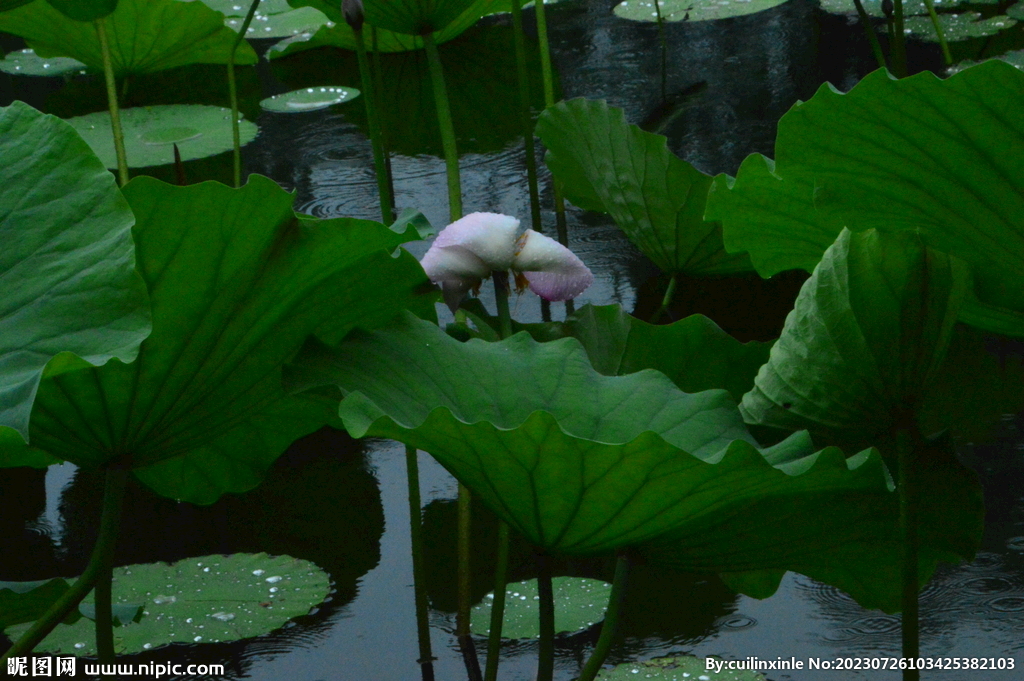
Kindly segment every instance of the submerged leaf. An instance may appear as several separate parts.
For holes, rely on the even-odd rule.
[[[713,180],[670,152],[665,137],[646,132],[626,123],[622,109],[607,106],[606,102],[576,99],[549,107],[538,120],[537,133],[548,149],[546,161],[555,176],[563,185],[566,197],[581,208],[609,213],[626,235],[662,270],[669,273],[682,272],[693,275],[743,272],[752,269],[746,254],[730,255],[724,251],[720,224],[704,220],[706,197]]]
[[[429,316],[434,297],[418,264],[406,251],[391,255],[400,244],[418,236],[411,227],[401,235],[377,223],[350,219],[320,220],[296,216],[292,210],[293,196],[266,178],[254,176],[239,190],[211,182],[177,188],[143,176],[133,180],[123,190],[137,217],[138,266],[153,299],[153,333],[142,346],[136,364],[111,363],[99,369],[83,369],[44,379],[32,414],[31,431],[34,446],[81,466],[96,467],[117,459],[130,464],[138,477],[163,495],[208,504],[227,491],[241,492],[255,486],[270,463],[294,440],[327,422],[322,399],[289,397],[281,389],[281,365],[291,357],[311,332],[332,343],[357,323],[373,327],[407,306]]]
[[[69,124],[16,101],[9,107],[0,109],[0,204],[0,295],[0,433],[11,427],[28,439],[30,410],[45,366],[60,354],[64,363],[71,361],[65,353],[75,353],[84,366],[104,364],[113,358],[132,362],[151,327],[145,286],[135,270],[135,252],[130,229],[136,220],[109,173]],[[38,463],[26,447],[14,456],[6,446],[0,460],[3,466]],[[19,448],[21,438],[0,435],[0,442]]]
[[[224,16],[210,9],[200,2],[181,2],[177,0],[119,0],[117,9],[105,19],[113,68],[116,76],[151,72],[194,63],[226,63],[237,34],[223,24]],[[22,36],[40,56],[62,56],[74,58],[97,70],[103,70],[103,61],[95,25],[70,19],[46,2],[36,1],[0,15],[0,30]],[[247,43],[238,46],[235,62],[240,65],[257,63],[257,55]]]

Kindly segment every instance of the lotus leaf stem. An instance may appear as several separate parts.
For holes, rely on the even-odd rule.
[[[227,65],[228,75],[229,93],[231,104],[231,117],[233,148],[233,181],[236,188],[241,187],[241,163],[239,119],[237,88],[234,69],[236,52],[238,47],[244,39],[259,4],[260,0],[253,0],[229,52]]]
[[[661,100],[664,104],[667,99],[667,42],[665,32],[664,21],[660,9],[661,0],[653,0],[660,45],[661,55]]]
[[[499,663],[503,620],[505,606],[509,552],[509,526],[504,520],[499,520],[498,531],[498,540],[495,576],[495,585],[488,636],[488,643],[486,667],[483,681],[496,681]]]
[[[863,28],[872,50],[874,56],[880,68],[886,68],[886,61],[875,31],[869,16],[866,11],[861,0],[853,0]]]
[[[109,468],[106,473],[99,532],[88,563],[80,577],[13,645],[0,660],[0,664],[12,657],[26,656],[60,623],[75,609],[94,587],[104,568],[111,564],[117,539],[128,472],[126,468]],[[97,603],[97,618],[101,608]]]
[[[458,527],[457,550],[458,565],[457,570],[457,595],[456,634],[470,681],[480,681],[482,677],[472,636],[470,632],[471,586],[470,558],[471,538],[471,523],[472,517],[471,508],[472,498],[470,490],[460,482],[458,489]]]
[[[462,217],[462,207],[461,186],[455,133],[450,110],[450,106],[444,76],[442,62],[433,35],[427,32],[422,35],[424,43],[432,84],[446,164],[448,186],[450,217],[452,223]]]
[[[129,174],[125,151],[123,130],[121,125],[115,78],[105,24],[105,18],[101,18],[94,21],[101,50],[104,67],[104,73],[114,146],[117,161],[119,186],[124,186],[129,180]]]
[[[543,232],[541,217],[535,149],[530,104],[530,88],[526,57],[526,48],[522,17],[522,9],[520,0],[510,0],[514,34],[514,47],[517,65],[517,75],[519,91],[520,116],[524,139],[528,186],[530,199],[532,228],[538,232]]]
[[[405,445],[408,486],[408,497],[410,516],[410,530],[416,619],[419,649],[419,661],[424,681],[429,681],[434,678],[432,662],[433,658],[430,639],[428,612],[428,602],[424,579],[423,544],[423,534],[421,516],[421,500],[417,454],[416,447]]]
[[[952,65],[953,61],[943,29],[940,23],[936,12],[934,8],[934,0],[924,0],[925,5],[934,28],[942,51],[945,63],[948,66]]]
[[[897,433],[898,478],[899,520],[902,554],[901,565],[902,599],[901,618],[902,654],[904,658],[917,659],[919,652],[919,579],[917,492],[917,460],[920,450],[920,436],[914,423],[907,428],[902,428]],[[903,681],[918,681],[919,669],[903,669]]]
[[[893,39],[890,48],[890,61],[894,74],[898,78],[904,78],[908,75],[907,64],[903,0],[894,0],[894,12],[892,30],[892,35]]]
[[[373,85],[373,78],[368,58],[362,29],[353,27],[353,32],[356,38],[358,63],[363,91],[363,102],[366,110],[378,189],[380,209],[383,223],[389,226],[393,221],[392,201],[388,183],[381,127],[378,117],[377,94]]]
[[[661,304],[651,317],[650,323],[656,323],[667,311],[673,299],[677,285],[677,273],[672,273]]]
[[[509,290],[508,273],[505,271],[492,271],[492,277],[494,285],[496,304],[499,322],[499,332],[502,339],[507,338],[512,335],[511,319],[509,308]]]
[[[613,582],[608,605],[597,643],[580,674],[577,681],[593,681],[600,670],[610,650],[616,631],[625,595],[629,564],[625,554],[620,554],[617,559]]]
[[[383,151],[385,172],[392,219],[393,222],[395,214],[395,195],[390,150],[390,139],[387,121],[383,114],[385,110],[383,97],[384,89],[380,53],[378,47],[378,40],[377,27],[370,25],[371,41],[370,60],[376,111],[381,113],[378,117],[381,137],[381,146]]]
[[[539,643],[537,681],[553,681],[555,621],[551,558],[546,552],[537,552],[536,559],[538,574],[539,617]]]

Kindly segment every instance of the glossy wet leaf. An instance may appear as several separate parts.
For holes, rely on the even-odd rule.
[[[552,581],[555,609],[555,633],[574,633],[588,628],[603,619],[611,590],[611,584],[599,580],[571,577],[554,577]],[[539,638],[539,606],[538,583],[535,578],[528,581],[509,583],[506,588],[506,598],[501,636],[506,639]],[[476,635],[487,636],[490,630],[491,606],[495,594],[489,593],[482,601],[472,608],[470,630]]]
[[[1015,25],[1017,21],[1009,16],[1001,15],[982,19],[980,12],[939,13],[939,21],[945,37],[948,42],[953,42],[994,35]],[[921,40],[931,42],[938,42],[938,38],[930,17],[908,17],[905,22],[905,28],[912,37]]]
[[[67,17],[76,21],[89,22],[108,16],[116,9],[119,0],[45,0],[52,6]]]
[[[706,197],[713,180],[670,152],[665,137],[646,132],[626,123],[623,111],[604,102],[576,99],[551,106],[539,118],[535,131],[547,148],[546,162],[563,187],[567,198],[581,208],[609,213],[630,239],[664,272],[693,274],[722,274],[748,271],[752,268],[746,254],[731,255],[724,252],[720,224],[704,220]]]
[[[391,31],[412,35],[419,35],[441,31],[460,17],[468,8],[474,4],[474,0],[363,0],[363,6],[366,23]]]
[[[853,0],[821,0],[821,6],[826,12],[841,14],[857,15],[856,5]],[[903,0],[904,17],[921,16],[926,16],[928,11],[924,0]],[[882,8],[883,0],[862,0],[862,5],[869,16],[882,19],[886,17]],[[966,3],[968,0],[934,0],[934,6],[937,12]],[[980,2],[972,2],[972,4],[984,4]]]
[[[60,577],[48,580],[25,582],[16,582],[0,581],[0,630],[15,625],[36,620],[69,589],[68,582]],[[77,619],[77,615],[71,619]]]
[[[122,603],[120,602],[111,604],[111,614],[114,627],[118,627],[137,622],[141,619],[145,607],[143,603]],[[92,621],[96,620],[96,608],[94,603],[86,602],[81,602],[78,607],[79,613],[85,618]]]
[[[187,558],[172,564],[158,563],[131,565],[114,568],[112,594],[116,604],[145,603],[140,621],[113,629],[115,650],[120,654],[132,654],[174,643],[225,642],[267,634],[294,618],[306,614],[326,597],[330,588],[328,575],[311,562],[286,556],[269,556],[265,554],[234,554]],[[96,656],[94,623],[83,617],[72,625],[60,625],[35,649],[55,654]],[[31,625],[26,624],[6,629],[7,636],[16,637]]]
[[[622,663],[610,669],[601,669],[596,678],[601,681],[621,681],[637,679],[651,679],[657,681],[741,681],[764,681],[765,677],[760,673],[746,670],[740,671],[729,670],[715,671],[717,667],[709,669],[706,659],[686,655],[658,658],[647,661]]]
[[[212,9],[230,17],[245,17],[251,5],[251,0],[199,0]],[[262,15],[273,15],[287,12],[293,9],[287,0],[261,0],[255,12]]]
[[[659,0],[659,8],[662,20],[667,22],[717,20],[757,13],[782,4],[788,0]],[[614,14],[622,18],[637,21],[657,22],[657,13],[654,7],[654,0],[626,0],[614,7]]]
[[[322,0],[292,0],[296,7],[307,6],[316,8],[329,17],[333,25],[322,27],[313,34],[282,42],[270,48],[266,56],[271,59],[322,46],[329,46],[349,50],[357,50],[357,41],[351,28],[342,17],[339,3]],[[481,17],[508,8],[508,0],[475,0],[456,18],[443,29],[434,33],[434,41],[439,44],[452,40],[476,24]],[[377,49],[382,52],[399,52],[423,49],[422,37],[376,28]],[[371,26],[366,26],[364,33],[367,49],[371,49]]]
[[[258,39],[279,38],[294,36],[308,32],[316,32],[319,28],[328,24],[328,18],[320,11],[311,7],[304,7],[277,14],[256,14],[247,30],[246,38]],[[229,17],[224,21],[228,27],[237,32],[241,29],[245,17]]]
[[[304,88],[266,98],[259,103],[264,110],[280,113],[298,113],[319,110],[334,105],[350,101],[360,94],[357,89],[338,86],[323,86],[319,87]]]
[[[1013,50],[991,58],[1007,62],[1019,69],[1024,70],[1024,50]],[[947,71],[950,75],[954,74],[983,62],[971,60],[964,60],[948,68]],[[1020,12],[1017,18],[1024,19],[1024,12]],[[1018,5],[1014,5],[1011,10]]]
[[[768,360],[771,343],[756,342],[742,343],[723,331],[710,319],[702,315],[693,315],[668,325],[653,325],[630,315],[618,305],[597,306],[586,305],[562,322],[516,325],[513,330],[525,330],[539,342],[572,336],[582,344],[594,369],[606,376],[624,375],[651,368],[667,375],[681,391],[693,393],[716,388],[728,390],[737,402],[751,389],[758,370]],[[467,312],[486,333],[480,336],[493,341],[497,340],[498,319],[486,315],[482,305],[464,303]]]
[[[774,168],[755,156],[743,163],[734,185],[724,176],[718,176],[708,202],[708,218],[722,220],[727,248],[747,251],[763,277],[790,268],[811,269],[840,228],[919,231],[928,245],[951,253],[973,264],[977,296],[985,305],[1024,311],[1024,293],[1019,272],[1024,271],[1024,230],[1018,217],[1024,213],[1024,119],[1015,114],[1024,106],[1024,72],[995,60],[970,68],[943,81],[926,72],[898,81],[879,70],[868,75],[846,95],[825,85],[808,101],[797,105],[780,120]],[[1001,330],[1012,329],[1012,318]]]
[[[5,292],[0,298],[0,434],[9,428],[21,433],[0,435],[0,441],[17,446],[29,435],[29,416],[38,385],[49,362],[51,373],[75,366],[101,365],[114,358],[132,362],[150,329],[149,308],[144,283],[135,271],[136,258],[131,232],[135,217],[105,168],[69,124],[17,101],[0,111],[0,241],[0,290]],[[4,466],[39,460],[23,447],[15,455],[10,448],[0,458]]]
[[[55,76],[83,70],[86,65],[76,60],[63,57],[40,58],[30,47],[8,53],[0,62],[0,71],[15,75],[48,76]]]
[[[265,177],[254,176],[239,190],[211,182],[177,188],[143,176],[133,180],[123,190],[138,219],[135,231],[139,270],[150,289],[155,331],[140,348],[140,361],[69,372],[44,381],[32,414],[31,432],[34,446],[81,466],[98,467],[128,452],[135,475],[164,496],[208,504],[227,491],[241,492],[255,486],[271,462],[295,439],[327,423],[336,404],[324,398],[287,396],[281,389],[281,365],[292,356],[311,332],[331,342],[356,324],[375,326],[407,306],[429,316],[433,298],[420,265],[406,252],[390,255],[402,243],[418,236],[412,228],[401,234],[375,223],[350,219],[322,220],[294,216],[293,196]]]
[[[748,422],[787,428],[805,428],[825,432],[853,432],[866,442],[875,442],[892,431],[928,396],[930,383],[942,363],[969,281],[965,264],[923,245],[917,236],[908,232],[888,234],[872,230],[854,234],[845,229],[803,286],[781,336],[772,349],[768,363],[761,368],[752,391],[744,396],[741,408]]]
[[[226,64],[236,34],[224,25],[224,17],[199,2],[181,2],[177,0],[119,0],[117,9],[105,19],[115,76],[146,73],[194,63]],[[20,36],[41,56],[61,56],[74,58],[99,71],[104,67],[99,43],[94,25],[69,19],[46,2],[33,2],[0,15],[0,30]],[[238,46],[235,62],[240,65],[257,63],[257,55],[247,43]]]
[[[120,113],[128,165],[135,168],[169,164],[174,162],[173,145],[177,144],[182,160],[206,158],[232,149],[232,134],[230,120],[230,109],[210,105],[178,104],[122,109]],[[109,113],[103,111],[67,120],[83,138],[108,168],[116,168],[117,164],[110,127]],[[242,119],[239,123],[241,145],[249,144],[258,133],[257,125]]]

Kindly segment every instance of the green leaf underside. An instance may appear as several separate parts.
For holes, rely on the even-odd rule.
[[[772,349],[768,363],[761,368],[752,391],[744,396],[740,409],[748,422],[787,428],[806,428],[824,433],[855,432],[866,442],[875,442],[896,427],[928,394],[928,386],[941,364],[970,278],[963,263],[922,245],[919,237],[908,232],[886,234],[872,230],[854,234],[845,229],[834,245],[828,249],[810,279],[803,286],[781,336]]]
[[[552,582],[555,607],[555,633],[573,633],[588,628],[603,619],[611,590],[611,584],[599,580],[570,577],[553,577]],[[539,606],[538,583],[535,578],[524,582],[509,583],[506,587],[506,598],[502,628],[502,637],[506,639],[539,638]],[[471,632],[480,636],[487,636],[490,630],[491,605],[495,594],[491,593],[471,610]]]
[[[63,57],[44,58],[40,57],[30,48],[24,48],[7,54],[0,62],[0,71],[14,75],[47,76],[56,76],[82,70],[86,65],[76,60]]]
[[[1018,272],[1024,271],[1024,227],[1018,217],[1024,213],[1024,121],[1016,114],[1024,104],[1024,72],[994,60],[966,70],[943,81],[926,72],[896,82],[881,70],[868,75],[846,95],[824,85],[812,99],[796,106],[780,120],[774,167],[758,155],[746,159],[734,183],[720,175],[709,197],[707,217],[723,221],[727,249],[748,251],[762,277],[791,268],[811,269],[844,225],[856,230],[919,231],[929,246],[952,253],[973,265],[977,295],[985,303],[1016,310],[1024,309],[1024,292]]]
[[[440,31],[458,19],[468,8],[474,4],[474,0],[363,0],[365,19],[368,24],[399,33],[414,35]]]
[[[322,86],[295,90],[290,92],[272,96],[261,101],[260,106],[265,110],[280,113],[298,113],[319,110],[333,105],[350,101],[360,94],[357,89],[338,86]]]
[[[238,191],[213,182],[178,188],[141,176],[123,188],[138,220],[135,232],[139,269],[148,284],[153,305],[154,329],[134,364],[110,363],[99,369],[74,370],[43,381],[32,417],[33,445],[80,466],[96,467],[116,458],[129,458],[137,476],[163,495],[208,504],[227,491],[241,492],[256,485],[269,464],[294,440],[329,421],[322,398],[286,396],[281,387],[281,368],[311,332],[332,343],[357,323],[373,327],[410,305],[426,316],[432,312],[433,292],[424,296],[425,274],[409,253],[391,254],[402,242],[418,237],[412,228],[402,235],[373,222],[346,219],[322,220],[294,216],[291,195],[266,178],[255,175]]]
[[[341,15],[340,4],[323,0],[292,0],[295,7],[307,6],[313,7],[326,14],[334,25],[321,27],[315,34],[304,39],[286,40],[272,47],[266,57],[273,59],[300,51],[323,46],[336,47],[353,51],[357,49],[357,42],[353,31]],[[432,37],[438,45],[453,39],[475,25],[482,16],[508,9],[509,0],[476,0],[442,30],[435,32]],[[423,38],[376,27],[377,49],[382,52],[399,52],[423,49]],[[364,27],[364,39],[369,50],[371,46],[371,26]]]
[[[746,254],[730,255],[724,251],[720,224],[703,220],[707,192],[713,180],[667,150],[666,137],[646,132],[626,123],[622,109],[607,106],[606,102],[579,99],[560,103],[546,110],[538,120],[536,131],[547,148],[546,163],[564,187],[566,197],[581,208],[609,213],[630,240],[662,270],[669,273],[682,272],[690,275],[735,273],[752,269]]]
[[[73,353],[85,360],[84,364],[102,364],[113,358],[131,362],[150,329],[146,288],[135,270],[135,253],[130,229],[135,219],[110,174],[68,124],[17,101],[0,111],[0,230],[0,289],[6,293],[0,298],[0,433],[11,427],[27,439],[31,406],[46,365],[62,353]],[[0,454],[0,463],[14,466],[38,461],[12,432],[0,435],[0,441],[22,450]]]
[[[647,661],[622,663],[610,669],[602,669],[595,678],[601,681],[621,681],[637,679],[651,679],[655,681],[694,681],[698,679],[705,681],[764,681],[765,677],[756,671],[723,669],[720,673],[713,668],[709,669],[705,659],[689,656],[675,656],[654,659]]]
[[[10,626],[36,620],[70,588],[66,580],[59,578],[49,580],[30,582],[0,582],[0,631]]]
[[[737,402],[752,388],[757,371],[768,360],[771,343],[753,342],[741,343],[718,327],[713,321],[702,315],[693,315],[668,325],[652,325],[628,314],[618,305],[597,306],[586,305],[562,322],[516,325],[515,330],[524,330],[541,342],[572,336],[582,344],[594,369],[605,376],[625,375],[651,368],[666,375],[683,392],[694,393],[717,388],[727,390]],[[463,308],[485,332],[485,340],[497,340],[497,319],[487,315],[482,305],[463,302]]]
[[[177,0],[120,0],[117,9],[105,19],[114,72],[119,77],[131,74],[146,73],[194,63],[211,63],[226,64],[236,33],[224,25],[224,17],[199,2],[181,2]],[[103,70],[103,62],[95,27],[91,24],[71,20],[45,2],[34,2],[0,15],[0,30],[23,37],[41,57],[62,56],[74,58],[97,70]],[[247,43],[238,46],[235,62],[240,65],[257,63],[257,55]]]
[[[748,15],[767,10],[782,4],[788,0],[659,0],[659,8],[662,20],[667,22],[716,20]],[[654,0],[626,0],[615,6],[613,11],[616,16],[636,21],[657,22],[657,13],[654,7]]]
[[[107,16],[116,9],[119,0],[45,0],[52,6],[70,19],[81,22],[90,22]]]
[[[135,168],[169,164],[174,162],[173,145],[177,144],[183,161],[212,156],[230,150],[233,144],[229,109],[210,105],[176,104],[122,109],[120,113],[128,165]],[[117,164],[110,124],[110,115],[104,111],[73,118],[67,120],[90,146],[107,168],[116,168]],[[258,131],[256,124],[242,119],[239,123],[241,145],[249,144],[256,136]]]
[[[762,456],[734,418],[729,397],[721,390],[689,395],[679,392],[660,373],[648,371],[621,377],[601,377],[591,370],[579,344],[569,339],[537,345],[523,333],[496,344],[473,340],[463,345],[427,324],[407,318],[383,331],[352,336],[334,351],[307,348],[289,378],[298,387],[330,379],[348,392],[340,413],[351,434],[392,437],[429,452],[513,527],[544,549],[575,554],[600,553],[653,540],[671,530],[684,528],[698,535],[759,500],[789,498],[799,507],[803,498],[815,498],[801,511],[811,517],[821,514],[821,498],[830,495],[870,507],[891,495],[878,454],[866,452],[848,462],[834,449],[808,455],[810,441],[796,436]],[[738,554],[734,541],[721,553],[705,554],[704,570],[717,570],[717,561],[730,568],[756,569],[756,559]],[[654,558],[671,557],[659,546],[649,551]],[[835,512],[855,515],[840,502]],[[817,552],[817,543],[806,542],[806,551]]]
[[[116,653],[132,654],[174,643],[223,642],[258,636],[275,630],[291,619],[306,614],[326,597],[330,588],[328,575],[310,561],[283,556],[272,557],[265,554],[235,554],[227,556],[216,555],[185,559],[169,565],[165,563],[140,564],[114,568],[113,599],[116,604],[145,603],[140,621],[115,628],[113,632]],[[94,623],[83,617],[72,625],[59,625],[36,649],[53,654],[96,656]],[[31,625],[26,624],[9,628],[5,633],[14,639]]]
[[[981,19],[980,12],[962,12],[954,14],[938,14],[939,20],[945,39],[949,42],[953,42],[994,35],[1005,29],[1012,27],[1018,22],[1014,19],[1004,15]],[[930,17],[909,17],[905,22],[905,27],[914,38],[930,42],[938,42],[938,38]]]
[[[323,12],[311,7],[303,7],[288,12],[266,15],[258,13],[247,29],[246,37],[253,39],[284,38],[317,31],[320,27],[328,25],[328,19]],[[226,25],[236,32],[240,30],[245,17],[228,17],[225,21]]]

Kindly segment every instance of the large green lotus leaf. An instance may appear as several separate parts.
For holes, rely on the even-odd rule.
[[[788,0],[625,0],[614,7],[614,14],[623,18],[638,21],[657,22],[659,11],[663,20],[667,22],[684,21],[700,21],[726,19],[760,12],[782,4]],[[654,7],[654,1],[658,2],[658,12]]]
[[[994,35],[1016,24],[1016,20],[1008,16],[1002,15],[982,19],[980,12],[960,12],[952,14],[946,13],[937,15],[945,38],[948,42],[953,42]],[[919,16],[906,18],[905,29],[909,31],[913,38],[930,42],[939,42],[938,37],[930,17]]]
[[[395,258],[391,254],[402,242],[419,237],[411,226],[402,235],[374,222],[346,219],[319,221],[292,213],[293,196],[265,177],[254,176],[239,190],[210,182],[177,188],[146,177],[136,178],[123,189],[138,219],[135,229],[139,269],[149,288],[153,306],[153,333],[143,345],[134,365],[112,362],[101,368],[72,371],[43,381],[32,415],[32,445],[78,465],[96,467],[118,458],[133,467],[140,478],[163,495],[208,504],[227,491],[243,491],[256,485],[269,463],[293,440],[319,427],[325,421],[322,405],[312,398],[287,397],[281,387],[281,368],[311,332],[332,343],[357,323],[373,327],[404,307],[415,306],[421,314],[431,315],[434,296],[418,263],[404,250]]]
[[[627,313],[618,305],[597,306],[586,305],[561,322],[513,325],[515,330],[523,330],[541,342],[567,337],[576,338],[583,346],[594,369],[606,376],[625,375],[647,369],[653,369],[667,375],[681,391],[691,393],[714,389],[727,389],[737,402],[752,388],[759,368],[768,361],[771,343],[758,342],[740,343],[704,315],[693,315],[668,325],[652,325]],[[463,303],[463,309],[473,317],[485,340],[497,340],[498,319],[487,315],[481,304]]]
[[[581,208],[609,213],[624,232],[659,268],[668,273],[682,272],[690,275],[721,274],[749,271],[752,266],[746,254],[727,254],[722,243],[721,224],[704,221],[706,197],[713,180],[670,152],[664,136],[649,133],[625,122],[623,111],[604,102],[577,99],[559,103],[545,110],[538,120],[536,132],[548,149],[545,161],[564,188],[566,197]]]
[[[129,565],[115,568],[113,574],[112,597],[115,605],[144,603],[144,609],[138,622],[116,627],[113,632],[116,653],[137,653],[175,643],[223,642],[267,634],[294,618],[306,614],[326,597],[330,589],[330,576],[311,562],[287,556],[269,556],[265,554],[233,554],[228,556],[214,555],[183,559],[173,564],[159,563]],[[54,654],[96,656],[94,623],[85,617],[70,625],[58,625],[36,649]],[[32,625],[25,624],[9,628],[5,633],[15,639]]]
[[[821,0],[821,8],[830,13],[857,15],[857,10],[854,0]],[[904,16],[908,17],[915,16],[924,16],[929,14],[924,0],[904,0],[903,5]],[[883,0],[862,0],[862,5],[869,16],[880,18],[886,18],[883,9]],[[934,6],[936,10],[951,8],[967,2],[969,0],[934,0]],[[992,0],[973,0],[970,4],[981,4],[988,3]]]
[[[27,439],[32,404],[45,367],[51,362],[50,373],[79,364],[66,353],[77,355],[82,366],[102,364],[113,358],[131,362],[151,328],[145,285],[135,270],[135,252],[130,229],[135,219],[109,172],[68,124],[18,101],[0,112],[0,243],[0,343],[0,441],[21,445],[21,438],[5,431],[11,427]],[[0,455],[3,466],[39,464],[26,447],[20,454]]]
[[[329,46],[353,51],[357,49],[357,42],[353,31],[341,15],[340,4],[323,0],[292,0],[292,4],[297,7],[308,6],[318,9],[329,17],[333,25],[322,27],[312,36],[283,41],[269,50],[266,57],[273,59],[316,47]],[[508,8],[509,0],[475,0],[461,14],[433,36],[435,43],[440,44],[451,40],[460,35],[477,23],[482,16],[494,13]],[[375,30],[378,52],[399,52],[423,49],[422,37],[369,26],[365,26],[364,37],[367,49],[371,49],[371,31]]]
[[[0,581],[0,630],[13,625],[36,620],[70,588],[67,581],[61,578],[55,578],[48,580],[25,582],[12,582]],[[72,620],[78,618],[73,616]]]
[[[181,2],[177,0],[120,0],[116,10],[105,19],[114,72],[118,76],[151,72],[188,64],[201,63],[226,64],[236,33],[224,25],[224,16],[199,2]],[[46,2],[33,2],[9,12],[0,14],[0,30],[23,37],[40,56],[64,56],[74,58],[97,70],[102,70],[103,64],[99,42],[94,25],[69,19]],[[247,43],[239,45],[236,56],[236,64],[254,64],[257,60],[256,52]]]
[[[303,7],[297,9],[276,14],[263,14],[257,13],[247,30],[246,37],[253,39],[286,38],[314,32],[330,23],[327,17],[317,9],[310,7]],[[235,31],[240,31],[245,17],[228,17],[225,21],[226,25]]]
[[[977,295],[984,304],[1024,311],[1024,289],[1019,272],[1024,271],[1024,227],[1019,218],[1024,212],[1024,120],[1016,114],[1024,104],[1024,73],[1002,62],[993,61],[965,70],[943,81],[926,72],[897,81],[881,70],[868,75],[846,95],[825,84],[811,100],[797,105],[780,120],[773,176],[769,177],[762,163],[744,164],[732,189],[720,177],[709,199],[708,217],[722,221],[728,248],[748,251],[762,275],[797,267],[809,268],[811,245],[824,243],[823,232],[843,226],[856,230],[919,231],[930,246],[952,253],[973,265]],[[757,206],[766,216],[763,221],[752,217]],[[749,166],[757,175],[747,184]]]
[[[46,0],[49,4],[69,18],[81,22],[90,22],[107,16],[113,12],[118,4],[118,0]]]
[[[421,35],[440,31],[459,19],[476,0],[362,0],[366,23],[394,32],[412,35]]]
[[[29,3],[34,0],[0,0],[0,12],[5,12]]]
[[[889,234],[873,230],[854,234],[844,229],[803,287],[781,335],[755,380],[755,388],[742,399],[741,408],[748,422],[787,428],[802,428],[829,433],[854,433],[865,442],[876,442],[910,417],[928,394],[928,387],[943,360],[970,279],[966,265],[957,259],[924,246],[920,237],[907,231]]]
[[[45,58],[39,57],[30,47],[9,53],[0,60],[0,71],[14,75],[47,76],[56,76],[83,70],[86,65],[74,59],[62,57]]]
[[[759,498],[784,498],[798,507],[803,499],[814,499],[802,508],[809,518],[823,513],[821,499],[831,494],[837,501],[828,508],[839,517],[857,514],[845,504],[874,506],[879,496],[890,495],[884,468],[877,453],[866,452],[848,462],[836,448],[811,455],[809,439],[800,434],[761,454],[733,411],[732,400],[724,390],[684,394],[659,372],[645,371],[621,377],[602,377],[591,368],[582,348],[572,338],[538,344],[523,333],[494,344],[474,339],[462,344],[430,325],[407,315],[382,331],[354,334],[335,349],[307,346],[288,378],[296,389],[330,381],[347,393],[339,414],[353,436],[388,436],[429,452],[505,520],[540,548],[572,554],[596,554],[649,541],[668,531],[712,525],[720,519],[733,517]],[[705,557],[731,564],[742,548],[731,543],[724,554]],[[820,536],[806,542],[805,550],[816,553]],[[761,525],[763,513],[750,522]]]
[[[657,681],[686,681],[697,678],[701,681],[764,681],[765,677],[758,672],[745,670],[739,671],[718,668],[715,663],[722,660],[713,661],[709,670],[707,659],[684,655],[658,658],[647,661],[621,663],[611,668],[603,668],[595,678],[599,681],[624,681],[642,678]]]

